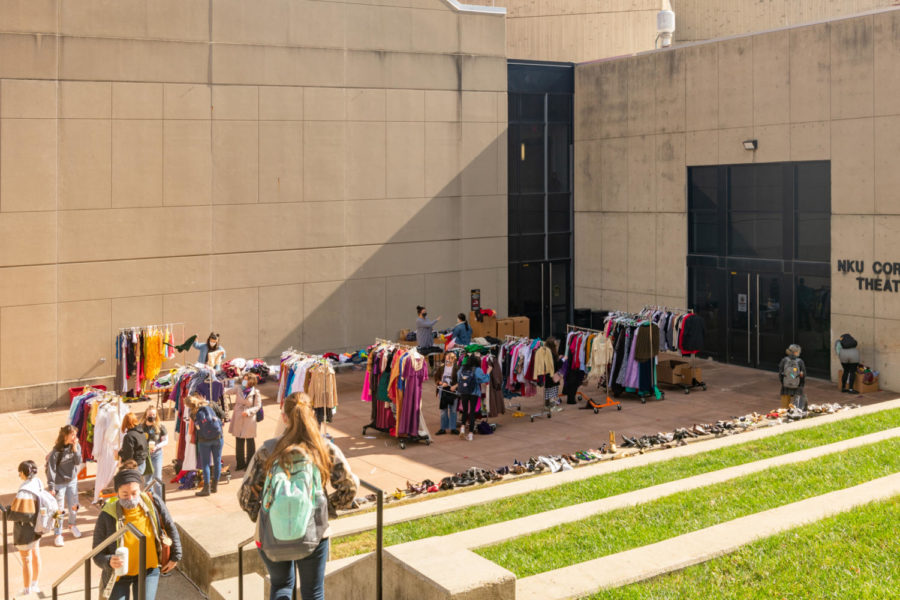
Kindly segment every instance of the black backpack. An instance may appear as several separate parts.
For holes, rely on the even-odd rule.
[[[857,347],[858,343],[849,333],[844,333],[840,339],[841,347],[845,349],[851,349]]]
[[[458,373],[458,392],[462,395],[475,395],[477,387],[475,369],[470,367],[462,368]]]

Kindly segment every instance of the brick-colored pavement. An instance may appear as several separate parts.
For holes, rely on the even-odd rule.
[[[500,426],[492,436],[477,436],[472,443],[450,436],[436,436],[432,445],[412,444],[402,451],[396,441],[373,429],[364,437],[361,428],[369,422],[370,404],[359,402],[363,371],[352,370],[338,375],[340,402],[338,413],[329,430],[350,460],[352,468],[361,477],[388,490],[404,488],[407,480],[438,479],[473,466],[494,468],[537,455],[571,453],[606,442],[610,430],[629,435],[641,435],[757,411],[766,411],[778,406],[778,386],[776,374],[701,361],[708,391],[694,390],[688,395],[673,387],[666,390],[665,400],[642,403],[636,399],[622,398],[623,409],[603,408],[598,414],[569,405],[549,419],[512,418],[510,411],[494,420]],[[15,468],[21,460],[30,459],[42,463],[68,413],[61,408],[0,414],[0,445],[4,450],[0,465],[0,501],[8,505],[19,483]],[[196,499],[192,492],[175,490],[175,485],[168,485],[168,502],[175,518],[210,514],[241,518],[236,498],[239,478],[221,487],[218,495]],[[78,525],[85,537],[73,541],[67,533],[65,547],[55,548],[47,535],[42,544],[44,571],[39,581],[46,587],[89,548],[97,509],[87,506],[79,515]],[[895,397],[886,392],[854,397],[839,393],[831,382],[811,380],[806,388],[810,403],[854,401],[866,405]],[[432,434],[438,429],[439,415],[431,381],[423,393],[426,420]],[[271,407],[259,427],[258,443],[273,435],[279,411]],[[17,554],[13,552],[11,562],[11,591],[21,589],[21,573]],[[523,413],[537,412],[542,402],[539,396],[521,399]],[[234,439],[226,435],[225,462],[234,466]],[[275,393],[274,382],[261,387],[267,405]],[[174,457],[175,442],[166,449],[166,463]],[[93,490],[92,482],[82,483],[83,494]],[[142,412],[146,404],[135,403],[132,410]],[[82,576],[75,574],[73,581],[79,582]],[[171,433],[173,422],[166,423]],[[83,495],[86,505],[91,498]]]

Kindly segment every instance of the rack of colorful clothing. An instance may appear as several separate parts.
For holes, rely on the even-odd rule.
[[[552,419],[552,413],[561,411],[558,382],[554,376],[558,371],[551,351],[541,339],[506,335],[498,354],[503,380],[503,393],[505,398],[518,397],[532,397],[536,395],[538,387],[544,388],[544,402],[540,411],[529,416],[532,423],[536,417],[545,415]]]
[[[503,375],[499,360],[500,344],[491,344],[484,340],[487,343],[478,343],[474,341],[466,346],[455,346],[444,353],[442,359],[448,354],[453,354],[457,357],[456,364],[461,365],[471,356],[475,356],[479,362],[478,365],[485,374],[491,369],[490,380],[476,408],[476,412],[483,418],[493,418],[500,414],[505,414],[507,409],[516,411],[521,410],[521,405],[511,404],[503,392]],[[456,392],[449,391],[447,392],[459,396]],[[462,411],[461,403],[458,409]]]
[[[102,494],[102,490],[107,487],[112,480],[118,465],[118,453],[123,439],[122,424],[124,418],[130,411],[130,407],[116,393],[85,387],[80,395],[74,397],[71,401],[67,423],[78,428],[79,440],[82,450],[82,457],[85,462],[92,461],[97,462],[97,471],[95,476],[94,501],[97,502],[102,497],[111,497],[116,494]],[[90,479],[83,470],[84,475],[79,476],[80,480]]]
[[[404,450],[408,442],[423,442],[430,446],[431,440],[421,408],[423,384],[428,377],[428,362],[413,345],[377,338],[374,345],[369,348],[366,375],[361,396],[362,401],[372,403],[372,421],[363,427],[363,436],[369,428],[388,433],[399,440],[400,447]]]
[[[163,324],[136,326],[120,328],[115,343],[115,354],[117,362],[113,390],[127,397],[141,397],[144,392],[149,392],[152,383],[162,369],[163,363],[176,357],[177,339],[184,339],[184,323],[169,323]],[[180,338],[177,334],[180,327]]]
[[[277,399],[279,406],[283,406],[284,398],[294,393],[305,393],[309,395],[319,423],[324,434],[328,423],[333,421],[339,403],[336,379],[336,368],[342,367],[323,355],[306,353],[289,348],[281,354]]]
[[[605,318],[603,334],[610,343],[612,350],[611,362],[606,379],[607,393],[612,392],[613,397],[619,398],[623,393],[635,394],[644,404],[650,396],[662,401],[664,394],[657,385],[657,374],[658,356],[660,352],[660,330],[658,324],[651,321],[650,317],[616,310]],[[604,352],[609,352],[609,346],[602,346],[599,351],[600,355],[595,360],[591,346],[591,362],[601,363]]]
[[[600,408],[616,406],[617,410],[623,410],[620,402],[612,399],[605,382],[609,380],[609,370],[612,353],[612,344],[603,331],[569,324],[567,328],[566,341],[567,356],[566,365],[578,355],[577,365],[566,369],[565,381],[568,386],[569,396],[586,402],[581,409],[593,409],[594,414],[598,414]],[[597,382],[597,388],[604,387],[605,391],[605,402],[601,404],[578,390],[585,380],[591,383]]]
[[[682,388],[685,394],[689,394],[691,389],[698,387],[706,391],[707,385],[697,376],[701,373],[694,365],[696,354],[703,349],[705,334],[705,324],[703,318],[690,309],[663,307],[652,305],[646,305],[640,314],[643,318],[647,318],[658,325],[660,333],[659,343],[661,352],[677,352],[683,357],[690,356],[690,365],[687,373],[680,367],[676,367],[673,379],[664,383]]]

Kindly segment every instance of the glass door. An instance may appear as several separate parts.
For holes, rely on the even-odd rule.
[[[756,368],[775,369],[782,357],[787,343],[784,338],[786,329],[784,321],[783,276],[778,274],[732,271],[729,278],[728,335],[728,362]]]

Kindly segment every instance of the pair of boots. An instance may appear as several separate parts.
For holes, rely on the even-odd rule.
[[[194,495],[201,497],[209,496],[212,493],[217,493],[218,480],[210,482],[209,480],[205,481],[201,490]]]

